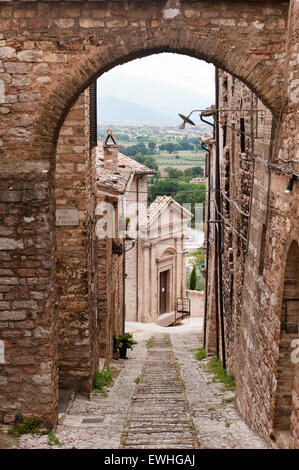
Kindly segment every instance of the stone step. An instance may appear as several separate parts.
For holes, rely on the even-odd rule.
[[[193,427],[193,422],[188,413],[188,405],[179,371],[176,364],[169,335],[157,335],[149,341],[151,346],[148,352],[144,369],[132,400],[131,406],[128,412],[126,425],[123,434],[121,448],[148,448],[152,449],[179,448],[198,448],[199,444],[192,431]],[[154,348],[159,344],[159,350]]]

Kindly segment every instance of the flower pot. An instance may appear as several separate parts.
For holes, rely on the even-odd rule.
[[[124,348],[120,348],[119,351],[119,357],[123,359],[126,359],[127,355],[127,348],[123,347]]]
[[[114,360],[118,360],[119,358],[119,351],[114,351],[113,354],[113,358]]]

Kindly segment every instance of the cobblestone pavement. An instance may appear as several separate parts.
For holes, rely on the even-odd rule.
[[[206,360],[199,362],[195,357],[195,351],[201,343],[199,334],[190,332],[189,334],[175,335],[171,336],[175,354],[180,365],[181,375],[186,387],[186,394],[191,415],[196,429],[201,448],[218,449],[265,449],[269,447],[264,440],[248,427],[236,409],[233,401],[225,401],[234,399],[234,393],[229,391],[223,391],[223,384],[213,382],[213,376],[206,371],[204,367]]]
[[[247,426],[236,410],[233,402],[224,401],[233,397],[233,392],[223,392],[223,386],[212,381],[213,377],[205,370],[204,365],[195,359],[195,349],[201,345],[201,320],[196,318],[184,320],[181,326],[166,328],[151,324],[128,323],[127,331],[132,331],[138,342],[126,361],[114,361],[112,366],[119,369],[119,374],[106,397],[100,394],[87,399],[77,394],[67,415],[60,417],[61,422],[54,433],[63,445],[62,448],[100,448],[104,449],[129,448],[190,448],[198,446],[197,439],[201,448],[267,448],[266,442]],[[18,448],[48,448],[47,436],[36,436],[26,435],[19,439]],[[152,336],[151,346],[147,350],[146,343]],[[140,377],[139,385],[135,383],[136,377]]]
[[[194,425],[188,411],[188,406],[180,373],[173,354],[172,345],[169,334],[155,334],[148,343],[148,352],[146,362],[137,388],[133,397],[132,404],[128,412],[126,425],[122,439],[122,448],[148,448],[152,449],[171,448],[198,448]]]

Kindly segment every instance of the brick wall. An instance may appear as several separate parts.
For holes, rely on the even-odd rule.
[[[35,415],[42,416],[45,424],[51,426],[56,424],[56,410],[58,397],[57,378],[57,330],[54,303],[54,277],[53,240],[51,230],[53,226],[53,214],[50,209],[53,204],[53,194],[48,185],[48,174],[32,170],[31,174],[21,172],[16,175],[1,173],[0,180],[0,217],[1,221],[0,256],[1,263],[0,276],[0,337],[5,350],[0,365],[0,420],[5,423],[13,422],[16,413],[21,412],[25,418]]]
[[[89,148],[89,129],[88,125],[89,101],[89,93],[81,95],[68,114],[61,129],[57,145],[55,191],[57,209],[77,209],[79,213],[79,226],[56,226],[56,240],[57,244],[56,257],[57,303],[59,346],[59,387],[90,393],[93,369],[91,365],[92,356],[91,352],[95,313],[94,291],[91,278],[95,276],[95,271],[91,268],[93,259],[94,241],[91,235],[94,228],[94,218],[95,194],[92,190],[92,180],[95,180],[95,169],[92,165]]]
[[[285,85],[285,106],[280,120],[273,120],[272,115],[245,85],[224,72],[220,73],[220,107],[230,109],[248,109],[252,106],[263,111],[262,113],[229,112],[221,114],[221,134],[220,138],[222,202],[224,244],[223,251],[224,318],[227,365],[228,371],[233,372],[236,379],[237,406],[247,421],[267,439],[276,439],[280,430],[289,431],[289,447],[298,448],[298,364],[291,359],[292,352],[291,340],[299,337],[293,330],[298,329],[299,311],[296,301],[290,303],[289,320],[293,333],[286,334],[284,325],[286,296],[297,294],[298,260],[298,185],[295,184],[291,194],[285,193],[290,177],[291,168],[298,172],[298,164],[288,161],[296,158],[298,124],[295,117],[299,100],[296,85],[298,78],[298,65],[295,59],[296,39],[294,32],[298,23],[298,3],[291,1],[289,56]],[[241,138],[240,130],[249,134]],[[209,309],[213,304],[213,299],[209,298]],[[224,196],[230,197],[230,203]]]

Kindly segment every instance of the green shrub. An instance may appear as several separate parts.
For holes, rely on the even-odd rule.
[[[113,381],[111,368],[107,365],[102,371],[98,371],[95,373],[93,386],[94,384],[94,392],[99,392],[103,394],[105,394],[105,387],[108,387],[112,385]]]
[[[196,354],[195,353],[195,358],[200,361],[206,358],[206,352],[205,348],[198,348]]]
[[[35,417],[33,418],[26,419],[24,423],[15,424],[13,428],[8,430],[8,433],[14,436],[14,437],[18,437],[23,434],[42,434],[42,430],[41,432],[40,427],[41,422],[39,417]]]
[[[48,445],[53,446],[55,445],[61,447],[62,444],[61,443],[57,437],[53,432],[49,432],[48,435]]]
[[[234,391],[235,389],[235,380],[233,376],[231,375],[227,375],[225,368],[224,370],[223,368],[221,360],[216,357],[212,357],[208,363],[208,369],[214,376],[214,380],[218,382],[222,382],[225,386],[226,390]]]

